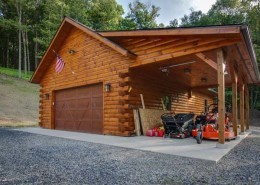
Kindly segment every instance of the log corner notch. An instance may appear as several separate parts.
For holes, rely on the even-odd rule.
[[[219,138],[218,140],[219,144],[225,144],[225,90],[224,71],[224,61],[225,63],[224,54],[222,48],[219,48],[217,51],[217,67],[218,85],[218,108],[219,118],[218,122],[219,132]]]
[[[131,119],[132,115],[131,110],[131,105],[129,104],[130,94],[129,88],[130,90],[130,72],[128,71],[126,72],[119,72],[118,75],[120,79],[119,84],[119,99],[118,101],[119,105],[119,109],[118,111],[120,115],[118,120],[119,122],[119,129],[123,136],[129,136],[134,133],[133,132],[134,129],[133,122]]]

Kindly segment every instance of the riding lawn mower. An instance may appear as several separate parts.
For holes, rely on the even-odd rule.
[[[192,130],[192,136],[196,138],[198,144],[201,144],[202,140],[202,139],[217,140],[218,140],[219,136],[218,125],[218,109],[217,104],[212,104],[208,107],[208,111],[207,112],[197,116],[195,122],[195,129]],[[236,138],[236,137],[230,127],[229,118],[229,114],[230,113],[226,112],[225,117],[225,134],[224,132],[225,140],[229,141]]]

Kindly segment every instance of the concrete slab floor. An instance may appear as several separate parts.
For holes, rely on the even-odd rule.
[[[173,155],[187,157],[195,158],[204,160],[208,160],[216,163],[233,148],[251,133],[246,131],[245,134],[240,136],[235,140],[230,141],[225,143],[228,147],[221,148],[217,148],[216,145],[217,141],[202,140],[202,144],[197,144],[196,140],[192,137],[183,139],[168,138],[154,137],[141,136],[129,137],[111,136],[107,135],[100,135],[84,133],[74,132],[55,130],[45,129],[38,127],[30,127],[25,128],[18,128],[13,130],[26,132],[43,135],[56,137],[76,140],[109,145],[114,146],[127,148],[160,153]]]

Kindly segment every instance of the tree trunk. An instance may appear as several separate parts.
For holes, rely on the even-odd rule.
[[[7,38],[7,46],[6,59],[6,67],[9,68],[9,35]]]
[[[28,66],[27,67],[29,73],[31,71],[30,62],[29,48],[28,35],[27,29],[26,31],[26,39],[27,53],[27,58]]]
[[[37,56],[38,46],[38,41],[37,43],[38,35],[37,30],[36,28],[35,39],[36,37],[35,42],[34,54],[35,64],[35,71],[38,66],[38,60]]]
[[[25,31],[22,31],[23,40],[23,44],[24,58],[24,71],[27,76],[27,51],[26,47],[27,49],[26,44]]]
[[[18,51],[19,49],[18,65],[18,76],[20,79],[22,75],[21,74],[21,69],[22,57],[21,53],[22,55],[21,50],[22,49],[21,42],[21,36],[22,32],[21,23],[21,2],[18,0],[16,0],[16,6],[17,12],[19,19],[18,26],[19,24],[18,37],[19,48]]]
[[[3,47],[1,53],[2,51],[2,62],[0,59],[0,66],[4,66],[5,62],[5,49]]]

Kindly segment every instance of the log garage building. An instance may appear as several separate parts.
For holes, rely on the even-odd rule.
[[[204,102],[212,103],[215,96],[218,96],[219,122],[219,142],[224,144],[225,94],[225,87],[232,87],[232,108],[234,131],[237,135],[238,108],[237,104],[238,94],[240,98],[240,115],[241,133],[249,128],[249,103],[248,84],[256,84],[260,82],[259,71],[248,27],[243,25],[236,25],[201,27],[156,29],[146,30],[116,31],[96,32],[69,18],[65,17],[33,76],[30,82],[40,84],[40,120],[39,125],[44,128],[124,136],[130,136],[134,131],[133,109],[139,108],[141,104],[140,94],[144,96],[145,106],[152,109],[162,109],[161,98],[165,96],[171,97],[171,110],[177,113],[182,112],[186,113],[191,112],[198,114],[204,111]],[[62,58],[65,63],[63,70],[58,74],[55,70],[57,58],[54,51]],[[217,87],[217,94],[213,94],[207,89]]]

